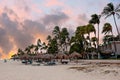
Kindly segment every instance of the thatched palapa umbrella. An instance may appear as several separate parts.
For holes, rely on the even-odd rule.
[[[38,53],[38,55],[37,53],[34,57],[35,60],[42,59],[43,58],[43,54]]]
[[[48,59],[49,60],[54,59],[54,56],[51,54],[44,54],[42,57],[42,59]]]
[[[82,55],[76,52],[74,52],[68,56],[71,58],[82,58]]]
[[[55,59],[68,59],[69,58],[66,54],[62,53],[58,53],[58,55],[57,53],[55,57],[57,58]]]
[[[33,58],[28,54],[24,54],[20,56],[21,61],[22,60],[26,60],[31,59]]]

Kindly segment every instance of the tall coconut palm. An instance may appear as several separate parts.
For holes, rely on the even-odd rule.
[[[104,36],[103,41],[105,45],[109,43],[109,38],[110,38],[110,35],[108,35],[109,33],[112,33],[112,36],[113,36],[112,27],[110,23],[105,23],[102,30],[102,33],[104,33],[105,36]],[[107,34],[107,35],[106,34]]]
[[[106,36],[105,36],[103,40],[105,45],[107,41],[108,44],[111,40],[110,41],[111,37],[113,42],[114,40],[113,33],[111,24],[109,23],[105,23],[103,28],[102,33],[104,33]],[[116,44],[114,42],[114,46],[115,52],[117,51]],[[113,35],[106,35],[107,34],[108,34],[111,33]],[[117,54],[116,55],[117,57]]]
[[[49,41],[47,52],[51,54],[59,53],[58,52],[58,47],[56,38],[52,38],[54,39],[51,39],[50,43]]]
[[[19,48],[17,52],[18,57],[19,56],[24,54],[24,51],[23,50]]]
[[[119,16],[117,17],[120,18],[120,13],[119,15],[120,11],[120,3],[119,6],[118,4],[116,8],[113,4],[114,3],[108,3],[106,7],[104,7],[102,14],[103,16],[107,16],[104,18],[107,18],[111,16],[113,16],[114,21],[117,31],[117,32],[119,36],[119,41],[120,39],[120,33],[117,25],[115,16]]]
[[[60,36],[61,34],[61,41],[60,39],[61,43],[62,47],[63,45],[63,51],[67,52],[67,48],[69,39],[69,33],[67,29],[68,28],[62,28],[61,32]]]
[[[19,48],[17,52],[17,53],[19,60],[21,56],[25,54],[25,52],[21,49]]]
[[[41,40],[39,38],[37,41],[37,44],[40,48],[41,46]]]
[[[93,32],[94,32],[95,35],[96,31],[94,25],[90,24],[89,23],[86,27],[86,30],[89,36],[90,36],[90,33]]]
[[[54,36],[58,39],[60,38],[60,30],[59,26],[55,26],[53,32],[52,32]]]
[[[45,42],[43,42],[42,47],[43,50],[46,50],[47,48],[47,46]]]
[[[85,38],[85,36],[84,36],[86,33],[85,27],[87,26],[78,26],[75,32],[76,36],[79,36],[83,38],[84,40]]]
[[[100,19],[101,15],[100,15],[95,14],[91,15],[91,20],[88,22],[92,24],[97,24],[98,26],[98,37],[97,44],[98,52],[99,50],[99,29]],[[99,52],[98,53],[98,59],[100,57],[99,54]]]
[[[94,26],[92,24],[88,24],[87,26],[86,24],[86,30],[85,28],[87,35],[88,33],[88,37],[90,44],[90,48],[91,46],[90,34],[91,32],[94,32],[95,36],[96,35],[96,31]]]
[[[98,26],[98,47],[99,45],[99,29],[100,19],[100,15],[95,14],[91,15],[91,20],[88,22],[92,24],[97,24]]]
[[[57,41],[57,45],[59,49],[59,52],[62,46],[61,43],[61,31],[59,26],[55,26],[52,32],[53,36],[54,34],[54,39]]]
[[[34,45],[34,50],[36,55],[38,53],[39,47],[36,45]]]
[[[25,49],[26,54],[33,55],[31,54],[33,50],[32,50],[34,47],[34,45],[32,44],[27,47]]]
[[[70,49],[69,53],[71,53],[75,51],[80,53],[84,52],[84,39],[85,41],[84,34],[85,33],[84,30],[85,26],[78,26],[75,32],[75,36],[72,36],[70,40]]]
[[[52,40],[52,38],[49,34],[47,37],[48,43]]]
[[[83,48],[84,49],[81,48],[84,54],[85,51],[86,53],[89,45],[89,44],[87,40],[85,38],[85,34],[87,34],[86,26],[80,26],[76,28],[78,29],[74,32],[76,33],[75,36],[77,39],[77,40],[79,43]],[[86,55],[89,60],[89,54]]]
[[[41,50],[42,44],[41,40],[39,38],[37,41],[38,51]]]
[[[30,54],[31,53],[29,45],[28,47],[26,47],[24,51],[27,53],[25,54]]]

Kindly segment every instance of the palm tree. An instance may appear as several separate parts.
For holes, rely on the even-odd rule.
[[[78,26],[75,32],[75,38],[76,38],[76,41],[81,47],[78,48],[81,48],[81,50],[80,50],[83,53],[85,52],[86,53],[88,48],[88,43],[87,40],[85,39],[85,34],[87,33],[86,26]],[[89,60],[89,54],[87,54],[87,55],[85,54]],[[82,48],[81,47],[82,47]]]
[[[85,40],[85,36],[84,36],[86,33],[85,27],[87,26],[78,26],[75,32],[75,36],[78,37],[78,41],[79,39],[79,38],[83,40],[84,42]]]
[[[41,40],[39,38],[37,41],[37,44],[40,48],[41,46]]]
[[[106,35],[107,34],[112,33],[113,36],[112,27],[110,23],[105,23],[103,27],[102,32],[103,33]]]
[[[103,40],[104,44],[107,44],[109,41],[108,40],[110,38],[110,35],[108,35],[109,33],[112,33],[112,36],[113,36],[112,27],[110,23],[105,23],[102,30],[102,33],[104,33],[105,36]],[[106,35],[107,34],[107,35]]]
[[[46,50],[47,48],[47,46],[45,42],[43,42],[42,47],[43,50]]]
[[[80,31],[79,27],[80,28],[79,26],[75,32],[76,33],[74,37],[73,35],[70,40],[70,48],[69,53],[73,53],[74,51],[80,53],[84,52],[84,48],[83,45],[84,47],[83,42],[83,37],[81,35],[79,29]]]
[[[104,45],[106,45],[110,43],[110,41],[113,41],[113,35],[105,35],[103,39]]]
[[[88,24],[88,26],[87,24],[85,28],[87,29],[85,29],[87,34],[88,34],[88,39],[90,43],[90,48],[91,46],[90,33],[93,32],[94,32],[95,35],[96,33],[95,27],[91,24]]]
[[[17,52],[17,55],[20,56],[24,54],[24,51],[23,50],[19,48]]]
[[[58,46],[56,38],[55,38],[51,39],[51,40],[48,45],[47,53],[52,54],[54,54],[58,52]]]
[[[91,40],[93,44],[95,49],[96,49],[96,45],[97,39],[96,37],[92,37]]]
[[[61,44],[63,47],[63,49],[61,49],[65,52],[67,52],[67,48],[69,40],[69,33],[67,29],[68,28],[62,28],[60,36],[61,38],[60,42],[61,40]]]
[[[49,34],[47,37],[48,43],[51,41],[52,38]]]
[[[92,24],[97,24],[98,26],[98,47],[99,45],[99,29],[100,19],[100,15],[94,14],[91,16],[91,20],[88,22]]]
[[[25,54],[25,52],[21,49],[19,48],[17,52],[17,53],[19,60],[21,56]]]
[[[27,53],[25,54],[30,54],[31,53],[29,45],[28,47],[26,47],[24,51]]]
[[[104,33],[106,36],[105,36],[103,40],[105,45],[106,45],[106,41],[108,45],[109,42],[110,44],[111,38],[113,42],[114,41],[115,41],[113,36],[113,34],[112,27],[110,23],[105,23],[103,28],[102,33]],[[115,54],[117,50],[115,42],[114,42],[114,46],[115,52]],[[108,34],[111,33],[112,35],[106,35],[107,34]],[[117,58],[117,53],[116,56]]]
[[[34,45],[34,50],[36,55],[38,53],[39,47],[36,45]]]
[[[100,19],[101,15],[94,14],[90,17],[92,17],[90,21],[88,22],[92,24],[97,24],[98,26],[98,38],[97,42],[98,54],[99,55],[99,29]],[[99,58],[99,56],[97,57]]]
[[[120,4],[116,7],[112,4],[114,3],[108,3],[106,7],[105,6],[102,13],[103,17],[105,14],[106,17],[104,18],[107,18],[111,16],[113,16],[114,21],[117,31],[119,38],[120,41],[120,34],[116,21],[115,15],[119,17],[117,18],[120,18],[120,13],[119,15],[120,9]]]
[[[61,31],[59,27],[60,26],[55,26],[52,32],[53,36],[54,34],[54,39],[57,41],[57,45],[59,49],[60,52],[61,47],[62,49],[61,40]]]
[[[38,39],[37,42],[38,50],[41,50],[42,44],[42,43],[40,39]]]
[[[55,34],[55,36],[58,40],[60,37],[60,30],[59,26],[55,26],[53,32],[52,32],[54,36]]]

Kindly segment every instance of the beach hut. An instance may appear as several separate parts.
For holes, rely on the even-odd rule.
[[[59,53],[57,54],[56,54],[55,58],[58,59],[68,59],[70,57],[63,53]]]
[[[69,60],[68,61],[69,57],[69,56],[63,53],[59,53],[57,54],[56,54],[55,58],[58,59],[60,59],[60,62],[63,64],[67,64]]]
[[[27,60],[33,58],[28,54],[22,54],[24,55],[20,55],[20,59],[23,60]]]
[[[73,53],[69,55],[69,57],[75,59],[82,58],[82,55],[76,52],[73,52]]]
[[[54,55],[50,54],[45,54],[42,56],[42,60],[44,60],[45,62],[52,61],[50,60],[54,59]]]
[[[44,55],[39,53],[37,54],[33,57],[34,59],[35,60],[42,59],[43,56]]]
[[[20,56],[20,58],[22,62],[23,63],[28,64],[32,64],[32,60],[33,58],[28,54],[24,54]]]
[[[53,59],[55,57],[51,54],[44,54],[43,57],[45,59]]]

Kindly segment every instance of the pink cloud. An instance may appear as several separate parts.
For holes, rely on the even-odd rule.
[[[46,4],[44,4],[48,7],[55,6],[59,6],[63,5],[63,3],[57,0],[46,0]]]

